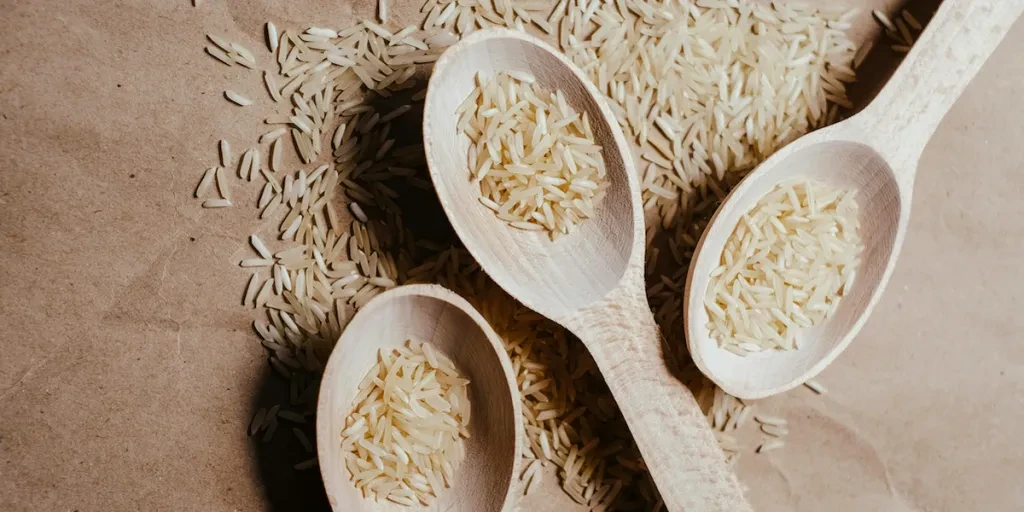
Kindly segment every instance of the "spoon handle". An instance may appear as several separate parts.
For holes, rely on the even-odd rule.
[[[647,303],[641,277],[625,281],[600,301],[563,320],[564,324],[583,341],[594,358],[627,422],[668,510],[737,512],[750,511],[733,472],[727,464],[707,421],[695,399],[679,378],[673,359],[665,353],[664,341]]]
[[[945,0],[888,83],[860,117],[863,122],[862,127],[889,162],[898,178],[909,184],[913,181],[917,161],[942,119],[1006,34],[1024,9],[1024,0]]]

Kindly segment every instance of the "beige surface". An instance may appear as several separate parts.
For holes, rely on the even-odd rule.
[[[227,68],[202,54],[202,34],[213,30],[258,48],[262,22],[273,12],[282,26],[351,18],[351,9],[341,2],[206,1],[199,11],[186,1],[86,2],[4,2],[0,25],[4,40],[0,63],[0,297],[0,315],[6,323],[0,347],[0,511],[315,510],[323,495],[315,473],[296,476],[289,466],[305,457],[287,436],[269,445],[249,442],[243,431],[256,403],[279,391],[267,384],[264,358],[240,303],[247,273],[231,264],[248,251],[244,240],[256,224],[254,204],[213,213],[188,197],[203,169],[214,162],[218,137],[247,142],[260,133],[258,110],[231,108],[219,94],[226,86],[262,98],[261,83],[239,67]],[[943,123],[923,158],[907,242],[889,289],[858,340],[820,379],[831,391],[821,399],[802,389],[764,403],[791,418],[793,435],[785,449],[766,456],[744,455],[739,471],[757,510],[800,511],[1017,510],[1024,501],[1024,449],[1012,435],[1024,426],[1024,355],[1019,285],[1023,281],[1024,195],[1022,103],[1024,25],[1019,23]]]

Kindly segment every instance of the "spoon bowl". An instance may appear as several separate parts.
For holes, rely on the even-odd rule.
[[[684,316],[688,347],[698,368],[725,391],[746,400],[774,395],[802,384],[829,365],[854,339],[878,301],[893,270],[908,225],[914,178],[919,158],[939,122],[1024,9],[1024,2],[978,2],[971,0],[946,0],[895,74],[876,99],[860,113],[847,120],[802,137],[779,151],[747,176],[726,198],[698,243],[688,274]],[[719,265],[723,248],[744,214],[777,185],[806,180],[821,182],[831,187],[856,191],[862,248],[853,285],[845,290],[837,311],[822,323],[797,333],[797,349],[786,351],[771,350],[740,356],[723,349],[710,336],[704,302],[712,270]]]
[[[533,39],[510,31],[488,32],[482,37],[469,37],[446,55],[458,54],[458,65],[437,64],[430,85],[443,83],[443,87],[431,87],[426,103],[424,125],[427,150],[439,196],[446,207],[457,205],[459,215],[448,215],[455,230],[463,240],[474,240],[467,247],[483,268],[503,268],[492,276],[498,284],[526,305],[549,316],[559,316],[598,300],[615,287],[624,274],[631,257],[636,234],[629,180],[616,134],[601,114],[598,100],[588,92],[584,77],[567,72],[563,57],[540,48]],[[469,138],[455,134],[456,109],[475,88],[477,72],[491,76],[506,70],[528,71],[548,90],[562,89],[568,103],[578,111],[588,113],[597,143],[602,146],[610,183],[607,195],[596,205],[595,216],[580,224],[574,231],[554,242],[541,232],[512,229],[479,201],[479,185],[469,180],[466,168]]]
[[[646,299],[643,271],[645,241],[639,185],[625,138],[605,103],[584,75],[560,53],[532,36],[509,30],[487,30],[473,33],[448,49],[435,64],[424,106],[424,143],[428,166],[443,209],[469,252],[498,285],[523,304],[567,328],[584,342],[609,386],[669,510],[688,510],[741,512],[750,509],[696,401],[676,375],[675,362],[666,350]],[[470,180],[467,158],[469,139],[457,131],[457,109],[476,87],[475,74],[514,70],[532,73],[541,89],[562,91],[571,108],[587,114],[611,183],[604,198],[596,205],[595,216],[584,220],[572,233],[553,241],[538,232],[523,232],[509,226],[478,201],[479,187]]]
[[[733,190],[713,218],[697,248],[697,255],[690,267],[687,298],[684,305],[687,316],[687,335],[691,354],[700,369],[731,395],[749,399],[762,398],[796,386],[818,373],[831,359],[832,355],[842,351],[860,329],[882,285],[897,242],[897,235],[904,232],[906,219],[898,182],[884,157],[867,145],[855,141],[833,139],[828,128],[802,139],[773,156]],[[742,356],[720,349],[716,340],[711,338],[707,329],[710,319],[702,299],[709,285],[711,270],[718,266],[725,244],[745,213],[779,184],[807,180],[825,184],[832,188],[856,191],[862,246],[856,278],[851,289],[846,290],[837,311],[824,323],[798,333],[798,350],[769,350]],[[835,125],[840,131],[846,127]]]
[[[470,380],[469,391],[471,410],[469,429],[471,437],[465,440],[466,456],[457,468],[452,488],[442,491],[429,510],[476,512],[486,510],[506,510],[514,501],[513,479],[520,460],[523,431],[521,409],[511,364],[497,335],[478,312],[466,300],[438,285],[407,285],[390,290],[371,300],[349,323],[328,360],[320,388],[317,419],[317,445],[321,472],[331,507],[336,511],[409,510],[406,506],[364,498],[351,480],[341,448],[341,434],[363,376],[378,360],[378,351],[398,348],[410,339],[431,343],[454,362],[461,375]]]

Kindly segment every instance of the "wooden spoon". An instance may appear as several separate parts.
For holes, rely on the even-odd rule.
[[[645,241],[638,182],[625,140],[610,111],[581,72],[553,48],[531,36],[508,30],[477,31],[450,48],[436,63],[426,97],[423,132],[428,165],[440,201],[455,231],[484,270],[504,289],[523,304],[568,328],[585,343],[605,378],[637,442],[645,462],[670,510],[729,511],[750,510],[702,412],[687,388],[677,378],[646,300],[643,272]],[[471,183],[467,166],[468,139],[456,131],[456,109],[474,89],[476,72],[493,74],[511,69],[532,73],[540,86],[550,90],[561,89],[573,108],[588,115],[612,182],[607,195],[599,204],[594,217],[583,222],[575,232],[552,243],[545,234],[512,229],[478,201],[479,186]]]
[[[887,85],[865,110],[847,120],[806,135],[777,152],[742,181],[725,200],[699,242],[688,274],[687,297],[683,304],[689,351],[700,370],[728,393],[743,398],[762,398],[794,388],[819,373],[845,349],[863,326],[892,273],[907,228],[915,173],[924,147],[946,113],[1024,9],[1024,1],[946,0]],[[742,357],[724,350],[708,335],[708,314],[703,303],[711,272],[719,263],[723,247],[745,212],[780,183],[805,178],[856,191],[863,249],[852,289],[846,291],[838,309],[828,321],[798,334],[798,350],[767,351]]]
[[[350,322],[330,356],[320,387],[317,420],[317,444],[320,467],[328,498],[334,510],[347,512],[377,510],[408,511],[407,507],[388,502],[379,503],[363,498],[352,482],[345,464],[340,435],[363,376],[378,360],[378,349],[391,350],[403,345],[410,339],[431,343],[454,362],[462,375],[470,380],[471,417],[469,428],[471,437],[465,441],[466,457],[456,469],[454,487],[442,492],[430,510],[477,512],[510,509],[518,495],[511,484],[518,472],[523,436],[520,402],[512,367],[501,340],[480,314],[460,296],[438,285],[409,285],[392,289],[371,300]]]

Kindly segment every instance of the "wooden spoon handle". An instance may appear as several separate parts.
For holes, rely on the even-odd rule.
[[[865,131],[890,163],[898,178],[912,180],[917,161],[942,119],[1006,34],[1024,9],[1024,0],[945,0],[903,62],[878,96],[865,110],[862,116]]]
[[[751,510],[743,496],[736,479],[695,399],[678,377],[673,358],[664,353],[664,341],[650,311],[642,286],[642,279],[623,281],[636,282],[636,286],[621,286],[597,303],[563,321],[586,345],[594,358],[630,428],[648,468],[669,510],[739,512]]]

